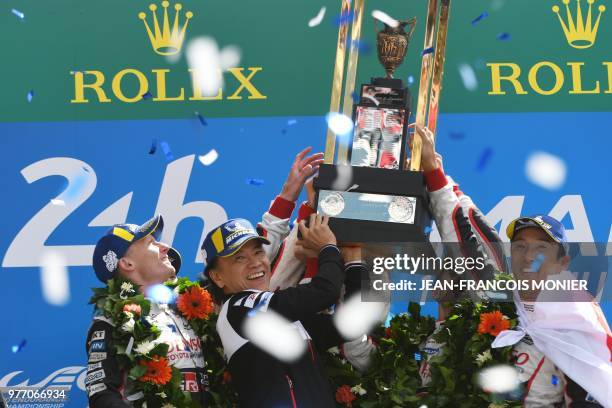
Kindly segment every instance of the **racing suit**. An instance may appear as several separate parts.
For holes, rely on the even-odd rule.
[[[126,372],[121,371],[118,364],[112,334],[114,323],[105,317],[100,315],[95,317],[87,335],[86,347],[88,356],[87,376],[85,382],[91,408],[120,408],[132,406],[130,402],[143,398],[142,393],[134,393]],[[149,324],[155,325],[160,329],[161,333],[155,343],[165,343],[169,345],[167,357],[169,364],[179,369],[183,377],[181,385],[182,389],[191,393],[192,399],[203,407],[207,406],[207,390],[208,382],[204,367],[204,359],[200,340],[185,320],[169,306],[151,302],[151,312],[146,318]]]
[[[86,384],[91,408],[102,407],[130,407],[130,401],[138,400],[142,396],[130,394],[130,385],[127,379],[127,373],[120,372],[112,339],[113,322],[103,316],[99,315],[94,318],[87,337],[86,348],[88,355],[88,368]],[[192,392],[192,399],[204,406],[208,405],[205,391],[208,384],[204,369],[204,357],[200,340],[182,317],[168,307],[152,303],[150,323],[159,327],[162,333],[157,341],[169,344],[168,360],[170,364],[180,369],[183,374],[183,389]],[[289,232],[289,219],[296,204],[277,196],[257,227],[259,233],[270,241],[270,245],[264,245],[264,249],[271,260],[275,257],[282,242]]]
[[[343,282],[347,276],[347,293],[358,290],[361,274],[365,267],[360,263],[351,263],[344,267],[337,246],[329,245],[320,250],[318,261],[318,273],[310,283],[271,292],[248,290],[230,296],[222,306],[217,323],[217,330],[221,338],[232,379],[237,388],[240,407],[335,407],[331,390],[317,352],[341,344],[344,340],[335,327],[330,315],[317,313],[335,303],[339,297]],[[298,360],[288,363],[280,361],[251,343],[243,333],[243,324],[252,311],[263,313],[272,310],[290,321],[305,343],[308,350]]]
[[[484,216],[468,196],[462,193],[449,176],[448,179],[440,168],[425,174],[431,201],[431,210],[443,242],[462,242],[476,238],[479,244],[478,248],[498,270],[504,270],[504,260],[501,240],[494,228],[489,225]],[[523,383],[524,393],[523,398],[524,406],[531,408],[542,407],[601,407],[587,392],[563,373],[535,347],[529,336],[525,336],[519,343],[514,346],[513,353],[516,358],[515,366],[519,373],[519,381]],[[429,375],[428,360],[439,353],[445,345],[435,342],[431,336],[425,342],[422,348],[427,356],[420,368],[423,386],[427,385],[431,379]],[[526,311],[530,312],[534,309],[525,304]]]

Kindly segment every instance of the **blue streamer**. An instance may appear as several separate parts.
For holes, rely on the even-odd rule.
[[[160,145],[163,151],[167,161],[171,161],[174,160],[174,157],[169,145],[166,141],[162,141],[161,140]]]
[[[493,153],[493,149],[490,147],[488,147],[483,150],[477,163],[476,169],[481,172],[487,165],[490,160]]]
[[[434,48],[436,48],[432,46],[432,47],[427,48],[422,51],[422,56],[426,56],[425,55],[434,53]]]
[[[149,152],[150,156],[151,155],[155,154],[157,147],[157,139],[153,137],[151,146]]]
[[[252,178],[250,178],[246,180],[246,184],[256,186],[260,186],[264,184],[264,180],[260,179]]]
[[[488,17],[488,13],[486,11],[482,13],[479,16],[472,20],[471,24],[474,26],[479,22],[484,19]]]

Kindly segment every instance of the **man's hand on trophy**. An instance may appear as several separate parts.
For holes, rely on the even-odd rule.
[[[323,153],[317,153],[307,156],[312,149],[312,147],[308,147],[299,153],[298,153],[290,169],[289,173],[281,191],[280,196],[282,198],[293,202],[297,200],[306,180],[317,172],[320,165],[323,161]]]
[[[319,214],[311,214],[309,220],[308,227],[306,224],[305,220],[300,221],[299,226],[301,237],[296,244],[307,249],[313,250],[317,252],[327,245],[337,245],[337,241],[335,236],[328,225],[329,218],[327,216],[323,216]]]
[[[300,239],[296,241],[296,243],[294,247],[294,257],[303,262],[304,262],[309,258],[317,258],[318,254],[319,253],[315,250],[309,248],[305,248],[302,244],[304,242]]]
[[[421,156],[421,164],[423,171],[428,172],[442,167],[442,159],[441,155],[437,154],[435,150],[434,137],[433,133],[426,127],[420,126],[413,123],[409,125],[409,129],[413,129],[418,133],[421,138],[422,143]],[[414,135],[412,132],[409,139],[409,149],[412,150],[412,146]],[[408,160],[408,166],[410,164]]]

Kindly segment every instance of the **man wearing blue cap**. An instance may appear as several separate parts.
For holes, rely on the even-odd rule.
[[[232,379],[238,391],[240,407],[335,407],[334,398],[316,350],[325,350],[345,341],[333,325],[331,316],[317,313],[334,304],[340,297],[342,283],[346,284],[347,297],[359,289],[360,279],[364,266],[359,260],[361,251],[356,248],[342,248],[342,257],[334,235],[328,227],[328,219],[313,213],[307,228],[303,220],[299,225],[302,236],[299,245],[318,253],[319,272],[310,283],[273,292],[269,291],[270,273],[270,263],[263,248],[269,241],[258,234],[247,220],[241,219],[230,220],[214,229],[207,236],[202,247],[206,262],[205,275],[212,281],[209,289],[216,293],[216,300],[222,304],[217,323],[217,330],[221,338]],[[249,317],[256,313],[263,313],[274,311],[289,320],[306,344],[307,351],[295,361],[284,362],[260,349],[250,341],[244,330],[244,325]]]
[[[159,215],[140,226],[132,224],[116,224],[97,242],[93,256],[93,267],[98,279],[105,284],[109,279],[121,276],[138,285],[145,294],[152,287],[175,277],[180,268],[181,260],[179,253],[174,249],[159,241],[163,228],[163,217]],[[130,383],[126,374],[120,371],[113,342],[114,322],[97,312],[87,336],[86,347],[88,355],[88,368],[85,383],[88,392],[90,408],[116,408],[130,407],[132,402],[143,398],[144,394],[130,392]],[[168,344],[169,348],[167,358],[169,363],[180,370],[182,375],[182,389],[191,393],[192,401],[201,406],[207,406],[205,389],[206,379],[201,342],[184,318],[165,305],[152,301],[150,312],[147,317],[148,322],[160,329],[161,333],[157,341]],[[126,297],[136,295],[135,290],[130,285],[124,289]],[[141,345],[134,344],[134,350]]]
[[[504,270],[503,252],[499,244],[500,240],[495,230],[487,221],[468,196],[456,189],[452,180],[444,174],[440,156],[436,154],[432,133],[426,128],[416,126],[416,130],[420,135],[423,143],[422,156],[422,164],[431,200],[432,211],[443,242],[479,242],[478,251],[485,253],[497,270]],[[563,225],[558,221],[546,215],[538,215],[529,217],[520,217],[509,224],[506,233],[511,242],[512,269],[515,279],[534,280],[542,280],[566,270],[570,260],[568,253],[567,237]],[[579,385],[569,376],[577,376],[575,370],[568,371],[566,375],[536,346],[530,336],[526,335],[518,342],[508,343],[514,345],[515,365],[519,373],[519,379],[524,385],[523,403],[527,407],[597,407],[601,406]],[[517,303],[517,307],[524,307],[529,313],[533,313],[537,292],[521,291],[522,302]],[[425,344],[425,349],[431,348],[436,355],[443,346],[430,337]],[[421,369],[424,386],[430,381],[426,360]],[[448,308],[440,307],[440,319],[444,319]],[[601,315],[605,326],[605,318]],[[599,309],[594,303],[593,308]],[[564,308],[557,303],[557,307]]]
[[[602,407],[583,387],[589,388],[589,384],[580,373],[577,365],[573,371],[562,372],[558,365],[568,358],[560,360],[558,354],[554,363],[551,358],[552,354],[546,349],[555,350],[543,343],[538,346],[547,348],[541,350],[529,335],[525,335],[520,341],[515,344],[513,352],[517,358],[515,364],[519,372],[519,380],[525,384],[524,402],[527,407],[551,406],[586,407]],[[508,225],[506,233],[511,242],[511,261],[514,278],[518,280],[541,281],[561,274],[567,270],[570,260],[568,249],[567,237],[564,226],[557,220],[547,215],[536,215],[517,218]],[[543,318],[537,306],[539,290],[520,291],[522,303],[516,307],[522,307],[528,316],[536,321]],[[566,307],[570,327],[558,327],[567,334],[574,327],[578,327],[586,317],[578,312],[569,318],[570,310],[574,308],[572,302],[540,305],[543,310],[551,307],[555,309]],[[585,309],[601,319],[602,330],[610,330],[597,304],[592,303],[592,310]],[[567,342],[565,347],[573,346],[573,342]],[[593,331],[593,340],[599,336]],[[586,375],[587,378],[596,374],[593,372]],[[547,319],[555,319],[550,313]],[[610,361],[610,352],[605,360]],[[582,388],[577,382],[581,378]],[[586,331],[588,337],[588,327]]]

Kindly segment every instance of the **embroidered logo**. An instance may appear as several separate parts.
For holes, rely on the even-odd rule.
[[[118,259],[116,253],[111,250],[109,250],[107,254],[102,257],[102,258],[106,265],[107,271],[111,272],[115,271],[116,268],[118,263]]]

